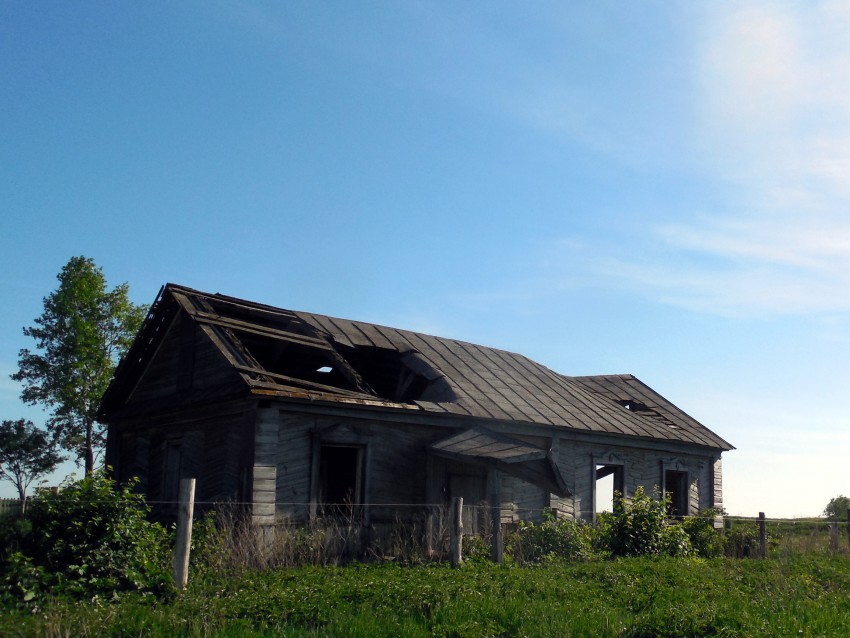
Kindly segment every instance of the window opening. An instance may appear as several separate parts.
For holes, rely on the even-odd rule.
[[[595,470],[595,513],[609,512],[613,512],[614,496],[615,492],[619,492],[621,495],[625,493],[624,476],[624,466],[617,464],[597,464]]]
[[[348,506],[362,503],[362,479],[363,447],[357,446],[322,445],[320,449],[319,476],[319,502],[333,510],[340,510]]]
[[[667,507],[667,512],[669,516],[687,516],[689,512],[689,502],[688,473],[684,471],[666,470],[664,476],[664,489],[669,499]]]

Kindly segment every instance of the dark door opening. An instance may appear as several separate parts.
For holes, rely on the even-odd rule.
[[[688,473],[683,471],[670,470],[666,470],[664,476],[664,490],[669,500],[667,508],[667,512],[669,516],[687,516],[689,513],[689,502]]]
[[[322,445],[320,450],[319,479],[319,501],[324,504],[337,506],[342,505],[353,505],[362,503],[362,448],[355,446]]]

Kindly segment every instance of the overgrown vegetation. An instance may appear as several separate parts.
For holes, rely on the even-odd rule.
[[[388,561],[389,554],[377,553],[372,564],[334,565],[346,522],[309,529],[285,529],[271,542],[241,522],[237,509],[223,508],[196,523],[189,589],[175,596],[169,589],[167,568],[170,552],[165,530],[147,521],[147,508],[130,486],[120,487],[98,474],[55,493],[36,496],[27,518],[3,527],[4,555],[0,625],[2,636],[354,636],[622,636],[833,636],[850,634],[850,561],[844,536],[841,552],[830,552],[816,523],[794,526],[795,537],[813,542],[803,551],[789,551],[789,538],[774,534],[768,560],[729,559],[720,554],[747,554],[740,549],[759,539],[754,523],[737,521],[720,535],[713,528],[717,511],[681,521],[669,521],[663,514],[663,502],[641,492],[595,526],[558,518],[549,512],[540,523],[521,525],[506,541],[507,564],[498,567],[486,560],[470,560],[460,569],[450,569],[445,562],[427,562],[419,528],[398,526],[399,537],[386,544],[420,560]],[[487,543],[480,538],[464,544],[473,556],[489,553]]]
[[[187,592],[170,603],[152,605],[129,596],[105,606],[78,605],[60,599],[35,614],[12,610],[0,619],[0,634],[7,636],[240,636],[452,637],[567,636],[634,637],[761,636],[841,636],[850,634],[850,565],[845,557],[805,556],[792,560],[745,561],[676,559],[662,556],[570,563],[554,563],[541,567],[497,566],[480,561],[455,570],[441,564],[402,567],[393,563],[251,571],[219,580],[194,581]]]
[[[589,559],[594,552],[595,531],[593,527],[584,523],[564,518],[559,519],[550,511],[545,511],[542,523],[537,524],[521,522],[515,533],[507,538],[507,553],[510,558],[522,564],[550,563],[557,561],[576,561]]]
[[[550,512],[546,512],[540,524],[521,523],[516,533],[508,539],[508,553],[515,560],[523,564],[550,563],[554,561],[576,561],[591,558],[630,557],[650,555],[664,555],[683,558],[695,556],[709,558],[722,555],[725,551],[724,538],[715,531],[715,521],[721,512],[711,509],[703,511],[697,516],[678,521],[669,519],[667,515],[667,498],[655,491],[653,498],[640,486],[629,501],[619,494],[615,495],[613,512],[601,514],[596,524],[592,526],[583,522],[557,518]],[[758,548],[757,531],[755,541]]]
[[[168,535],[163,527],[148,520],[149,509],[142,496],[133,492],[134,483],[119,487],[101,473],[95,473],[81,480],[65,484],[56,492],[44,491],[33,498],[25,517],[3,527],[5,554],[0,573],[0,585],[5,602],[39,604],[47,596],[67,596],[77,599],[114,598],[123,592],[132,591],[148,594],[165,594],[170,588]]]

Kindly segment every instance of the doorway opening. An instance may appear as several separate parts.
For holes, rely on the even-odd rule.
[[[687,516],[689,513],[689,506],[688,473],[684,471],[669,470],[665,470],[664,477],[664,491],[668,498],[667,512],[669,516],[676,517]]]
[[[325,506],[335,509],[362,503],[362,478],[363,448],[359,446],[322,445],[320,449],[318,501]]]
[[[595,506],[594,514],[606,512],[613,512],[614,508],[614,499],[615,493],[625,495],[624,466],[620,464],[596,464],[595,469],[594,498]]]

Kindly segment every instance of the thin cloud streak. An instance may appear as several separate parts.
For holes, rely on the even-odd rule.
[[[708,214],[692,211],[687,222],[657,224],[646,232],[645,244],[656,249],[637,258],[619,256],[600,260],[591,273],[612,285],[639,289],[659,301],[720,315],[850,313],[850,117],[850,82],[845,69],[850,68],[850,42],[840,25],[850,26],[850,7],[837,3],[805,5],[771,3],[730,11],[725,7],[707,9],[706,28],[697,51],[695,69],[700,105],[695,115],[707,180],[736,187],[726,210]],[[615,255],[613,246],[600,248],[602,254]]]

